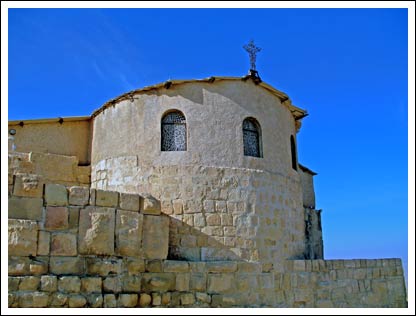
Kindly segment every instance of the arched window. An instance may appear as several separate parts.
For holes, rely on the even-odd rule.
[[[291,152],[292,164],[292,168],[295,170],[297,170],[297,163],[296,152],[296,148],[295,141],[293,136],[292,134],[290,138],[291,148]]]
[[[244,154],[245,156],[262,157],[261,148],[261,133],[260,126],[257,121],[253,118],[246,118],[243,122],[243,132]]]
[[[179,111],[170,111],[163,116],[161,122],[161,151],[186,151],[187,138],[186,134],[186,120],[184,115]]]

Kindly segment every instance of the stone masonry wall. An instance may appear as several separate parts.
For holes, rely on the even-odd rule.
[[[193,262],[167,259],[169,226],[167,216],[160,211],[160,202],[150,197],[91,189],[85,187],[46,183],[39,192],[37,187],[10,191],[27,195],[9,197],[8,307],[406,307],[406,295],[401,261],[397,259],[363,260],[285,260],[283,264],[236,261]]]
[[[301,203],[301,193],[299,181],[278,173],[263,172],[259,170],[236,168],[227,168],[192,166],[141,166],[136,156],[107,159],[92,167],[92,187],[99,189],[150,194],[161,201],[161,212],[169,216],[170,222],[169,258],[184,259],[193,261],[224,260],[237,260],[260,261],[264,263],[271,263],[288,259],[303,259],[306,250],[305,243],[305,232],[304,209]]]

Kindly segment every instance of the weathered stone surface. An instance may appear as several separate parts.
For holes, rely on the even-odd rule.
[[[68,227],[70,229],[74,229],[72,230],[78,231],[79,219],[79,210],[81,210],[77,207],[69,207],[68,212],[69,210],[69,214]]]
[[[169,305],[171,301],[171,293],[169,292],[165,293],[163,293],[161,297],[161,304],[165,306]]]
[[[162,260],[147,260],[145,266],[146,272],[161,272],[163,271],[162,264]]]
[[[203,303],[207,303],[207,304],[211,303],[211,296],[205,293],[201,292],[197,292],[195,295],[197,300]]]
[[[152,299],[150,295],[146,293],[141,293],[140,296],[139,303],[140,307],[146,307],[150,305],[151,303],[151,299]]]
[[[45,208],[47,209],[46,210],[45,229],[50,230],[60,230],[67,229],[68,227],[68,208],[66,207],[53,207],[49,206]]]
[[[51,257],[50,260],[50,272],[57,275],[62,275],[71,274],[80,275],[84,273],[84,259],[79,257]]]
[[[90,189],[88,187],[74,186],[69,188],[69,204],[73,205],[84,206],[88,204],[89,202],[89,193]]]
[[[166,272],[189,272],[190,270],[189,263],[185,261],[166,260],[166,261],[163,262],[163,271]]]
[[[99,206],[108,207],[117,207],[118,205],[118,199],[119,193],[117,192],[112,191],[96,190],[96,196],[95,205]]]
[[[102,294],[91,294],[87,296],[87,300],[89,307],[96,308],[102,307],[103,303],[103,298]]]
[[[40,277],[30,276],[24,276],[26,277],[22,277],[20,282],[19,285],[19,291],[36,291],[39,287],[40,281]]]
[[[143,214],[154,215],[160,215],[161,213],[161,208],[160,201],[157,200],[153,197],[149,196],[145,196],[143,200]]]
[[[49,255],[50,241],[50,233],[48,232],[43,231],[39,231],[38,236],[37,255]]]
[[[206,224],[210,226],[219,226],[221,223],[221,219],[219,215],[220,214],[207,214],[206,219]]]
[[[136,212],[129,211],[117,210],[116,219],[116,253],[122,256],[129,256],[134,257],[142,255],[142,241],[143,219],[143,215]]]
[[[30,292],[28,293],[21,293],[18,298],[19,306],[20,307],[47,307],[48,302],[49,298],[49,294],[48,293],[40,292]]]
[[[8,306],[9,308],[14,307],[18,307],[17,296],[16,294],[12,293],[9,292],[8,295]]]
[[[51,241],[51,247],[50,251],[52,256],[76,256],[77,254],[77,240],[76,235],[69,233],[60,233],[58,234],[52,234]]]
[[[13,291],[17,291],[19,287],[20,279],[22,278],[16,277],[10,277],[9,275],[8,280],[8,290],[9,292]]]
[[[30,260],[28,257],[11,257],[9,252],[8,263],[8,273],[10,276],[15,275],[25,275],[29,274]]]
[[[208,277],[208,293],[221,293],[219,294],[231,292],[230,291],[234,285],[234,278],[232,274],[209,274]]]
[[[99,277],[86,277],[81,279],[81,292],[90,293],[101,293],[102,291],[102,279]]]
[[[42,197],[43,193],[43,183],[38,175],[30,174],[16,174],[15,177],[14,187],[13,194],[14,196],[33,197]]]
[[[47,273],[48,271],[48,262],[46,261],[38,261],[32,260],[29,266],[29,270],[31,274],[36,275],[42,275]],[[37,257],[37,259],[39,258],[41,257]],[[48,258],[47,256],[46,258]]]
[[[118,306],[121,307],[134,307],[137,305],[138,299],[138,295],[136,294],[121,294],[119,295]]]
[[[68,205],[68,194],[67,190],[65,186],[60,184],[55,184],[49,183],[45,185],[45,201],[47,205],[52,206],[64,206]]]
[[[121,282],[120,277],[116,276],[107,276],[103,281],[103,290],[106,292],[110,292],[117,293],[121,292]]]
[[[122,270],[122,260],[120,259],[114,259],[92,258],[88,258],[87,257],[86,262],[87,273],[91,275],[95,275],[106,276],[110,274],[120,274]]]
[[[79,277],[73,276],[64,276],[59,278],[58,283],[58,287],[59,291],[69,293],[79,293],[81,288],[81,282]]]
[[[74,156],[68,156],[53,154],[45,153],[31,152],[29,156],[29,160],[35,167],[35,173],[41,175],[46,179],[50,181],[75,182],[76,180],[74,173],[78,164],[78,159]]]
[[[167,291],[173,291],[175,288],[175,274],[173,273],[147,273],[142,275],[142,291],[149,292],[158,291],[162,292]]]
[[[117,302],[116,298],[114,294],[105,294],[104,297],[104,307],[107,308],[113,308],[117,307]]]
[[[145,271],[145,264],[144,259],[132,258],[127,258],[125,263],[127,267],[128,274],[131,275],[137,275]]]
[[[120,193],[120,208],[124,210],[135,211],[137,211],[137,213],[140,209],[140,196],[137,194]]]
[[[210,262],[207,262],[206,265],[206,271],[209,272],[214,273],[233,272],[237,271],[237,262],[223,261],[214,261]]]
[[[57,291],[57,287],[58,281],[56,276],[50,275],[42,275],[40,281],[41,285],[40,287],[41,291],[49,292],[53,292]]]
[[[161,295],[158,293],[154,293],[156,292],[152,293],[152,305],[155,306],[160,306],[161,304]]]
[[[12,219],[8,219],[8,256],[23,256],[36,255],[37,247],[38,230],[38,226],[37,222],[28,220]]]
[[[85,209],[81,209],[79,223],[79,237],[78,241],[79,251],[82,254],[109,255],[114,254],[114,240],[115,218],[115,210],[110,208],[94,207],[88,205]]]
[[[175,273],[176,275],[176,290],[179,291],[183,292],[185,291],[189,291],[190,283],[190,274],[188,273]]]
[[[137,275],[131,275],[125,274],[121,277],[122,287],[122,292],[140,292],[141,286],[141,277]]]
[[[160,216],[144,215],[143,236],[143,248],[144,254],[146,259],[166,259],[168,252],[169,225],[169,218],[164,216]]]
[[[190,289],[193,291],[204,292],[206,291],[207,283],[207,274],[205,273],[191,273],[190,278]]]
[[[90,184],[91,182],[91,166],[77,166],[76,171],[76,177],[78,182],[82,184]]]
[[[80,308],[85,306],[87,302],[86,298],[82,295],[70,295],[68,301],[68,306],[71,308]]]
[[[8,200],[8,218],[33,220],[41,221],[42,219],[43,199],[39,198],[15,197],[10,197]]]
[[[191,305],[195,303],[195,299],[194,294],[190,293],[182,293],[180,297],[180,301],[181,305]]]
[[[68,295],[63,293],[57,292],[50,294],[50,307],[60,307],[66,304],[68,300]]]

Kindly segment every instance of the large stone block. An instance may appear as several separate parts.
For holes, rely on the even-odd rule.
[[[147,292],[151,292],[156,291],[160,292],[173,291],[175,290],[175,273],[147,273],[142,275],[142,291]]]
[[[50,230],[60,230],[67,229],[68,227],[68,208],[66,207],[54,207],[48,206],[46,208],[45,229]]]
[[[87,299],[89,307],[93,308],[97,308],[102,307],[103,303],[103,298],[102,294],[89,294],[88,296],[87,294]]]
[[[116,298],[114,294],[105,294],[104,297],[104,307],[107,308],[113,308],[117,307],[117,302]]]
[[[79,275],[83,274],[85,270],[84,265],[85,265],[84,260],[84,258],[78,257],[50,257],[50,261],[49,265],[50,273],[52,273],[56,275],[63,275],[72,274]]]
[[[221,261],[214,261],[212,262],[207,262],[206,266],[206,270],[207,272],[216,273],[231,272],[235,272],[237,269],[237,262]]]
[[[105,292],[109,292],[120,293],[121,291],[121,280],[119,276],[107,276],[103,281],[103,289]]]
[[[125,292],[140,292],[141,286],[141,277],[137,275],[133,275],[125,274],[121,277],[122,289],[122,291]]]
[[[49,292],[53,292],[57,291],[57,283],[58,285],[57,277],[53,275],[45,275],[41,276],[41,291]]]
[[[73,276],[63,276],[65,277],[60,277],[58,281],[58,287],[59,291],[69,293],[79,293],[81,288],[81,282],[79,277]]]
[[[120,259],[115,259],[93,258],[87,258],[86,261],[86,265],[87,273],[91,275],[95,275],[106,276],[110,274],[120,274],[122,271],[122,260]]]
[[[99,277],[87,277],[81,279],[81,291],[87,293],[101,293],[102,291],[102,279]]]
[[[189,272],[190,270],[189,263],[185,261],[167,260],[163,262],[163,271],[166,272]]]
[[[124,210],[135,211],[137,211],[137,213],[140,209],[140,196],[137,194],[120,193],[120,208]]]
[[[8,201],[8,218],[33,220],[42,221],[43,198],[34,198],[20,197],[22,198],[15,197],[11,197]]]
[[[78,163],[77,157],[73,156],[68,156],[52,154],[40,153],[31,152],[29,156],[29,161],[32,162],[35,167],[35,173],[41,175],[46,179],[50,181],[75,182],[76,178],[74,171],[77,167]]]
[[[18,299],[19,303],[19,307],[27,307],[34,308],[47,307],[47,306],[49,299],[49,293],[37,292],[29,292],[27,293],[23,293],[19,295]]]
[[[125,260],[125,264],[127,268],[127,271],[129,275],[138,275],[143,272],[145,271],[145,264],[144,259],[132,258],[126,258]]]
[[[67,190],[65,186],[60,184],[53,184],[49,183],[45,185],[45,201],[47,205],[52,206],[64,206],[68,205],[68,194]]]
[[[38,238],[37,255],[45,255],[45,256],[49,255],[50,245],[50,233],[48,232],[43,231],[39,231]]]
[[[142,241],[143,219],[143,214],[140,214],[137,212],[117,210],[116,219],[116,253],[122,256],[132,256],[130,257],[142,256]]]
[[[150,295],[146,293],[141,293],[140,295],[139,302],[139,306],[142,307],[146,307],[150,305],[152,299]]]
[[[158,216],[144,215],[143,238],[143,249],[145,258],[150,259],[166,259],[168,252],[169,226],[169,218],[164,216]]]
[[[88,204],[89,200],[89,194],[90,190],[88,187],[74,186],[69,188],[69,204],[73,205],[84,206]]]
[[[119,295],[118,306],[121,307],[134,307],[137,305],[138,301],[138,294],[121,294]]]
[[[118,205],[118,201],[119,193],[114,191],[96,190],[96,198],[95,202],[97,206],[110,207],[117,207]]]
[[[69,233],[60,233],[58,234],[53,234],[51,240],[51,246],[50,252],[52,256],[76,256],[77,254],[77,240],[76,235]]]
[[[40,178],[38,175],[30,174],[16,174],[15,177],[14,187],[13,194],[14,196],[33,197],[37,197],[41,198],[43,194],[43,184],[40,180]]]
[[[41,257],[37,256],[36,259],[31,260],[29,266],[29,272],[34,275],[42,275],[48,272],[49,257]]]
[[[68,299],[68,295],[63,293],[55,292],[56,293],[52,293],[50,297],[50,307],[60,307],[64,306],[67,303]]]
[[[86,298],[84,296],[80,295],[71,295],[69,298],[68,302],[68,306],[71,308],[80,308],[85,306],[87,302]]]
[[[34,291],[38,290],[40,283],[40,277],[32,276],[24,276],[26,277],[22,277],[19,286],[19,291]]]
[[[28,220],[12,219],[8,219],[8,256],[27,256],[31,255],[36,256],[37,249],[38,227],[37,222]]]
[[[82,254],[109,255],[114,254],[114,240],[115,218],[115,210],[110,208],[88,206],[84,209],[81,209],[79,223],[79,240],[78,238],[79,252]]]
[[[29,274],[30,264],[31,260],[27,257],[16,257],[10,256],[10,252],[9,254],[8,261],[8,275],[25,275]]]
[[[143,212],[144,214],[155,215],[160,215],[161,213],[161,206],[160,201],[157,200],[153,197],[149,196],[145,196],[143,200]]]
[[[208,293],[228,293],[233,289],[235,280],[234,281],[234,276],[231,274],[209,274],[208,277]]]

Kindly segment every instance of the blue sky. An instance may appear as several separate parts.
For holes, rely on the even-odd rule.
[[[408,233],[408,27],[407,9],[9,9],[8,31],[8,120],[89,115],[107,101],[127,91],[173,79],[205,78],[211,76],[244,76],[249,68],[249,59],[242,47],[252,38],[262,49],[257,58],[257,68],[263,81],[288,94],[294,104],[309,111],[298,136],[298,154],[300,162],[319,174],[314,178],[318,209],[323,209],[322,217],[325,259],[401,257],[407,267]]]

